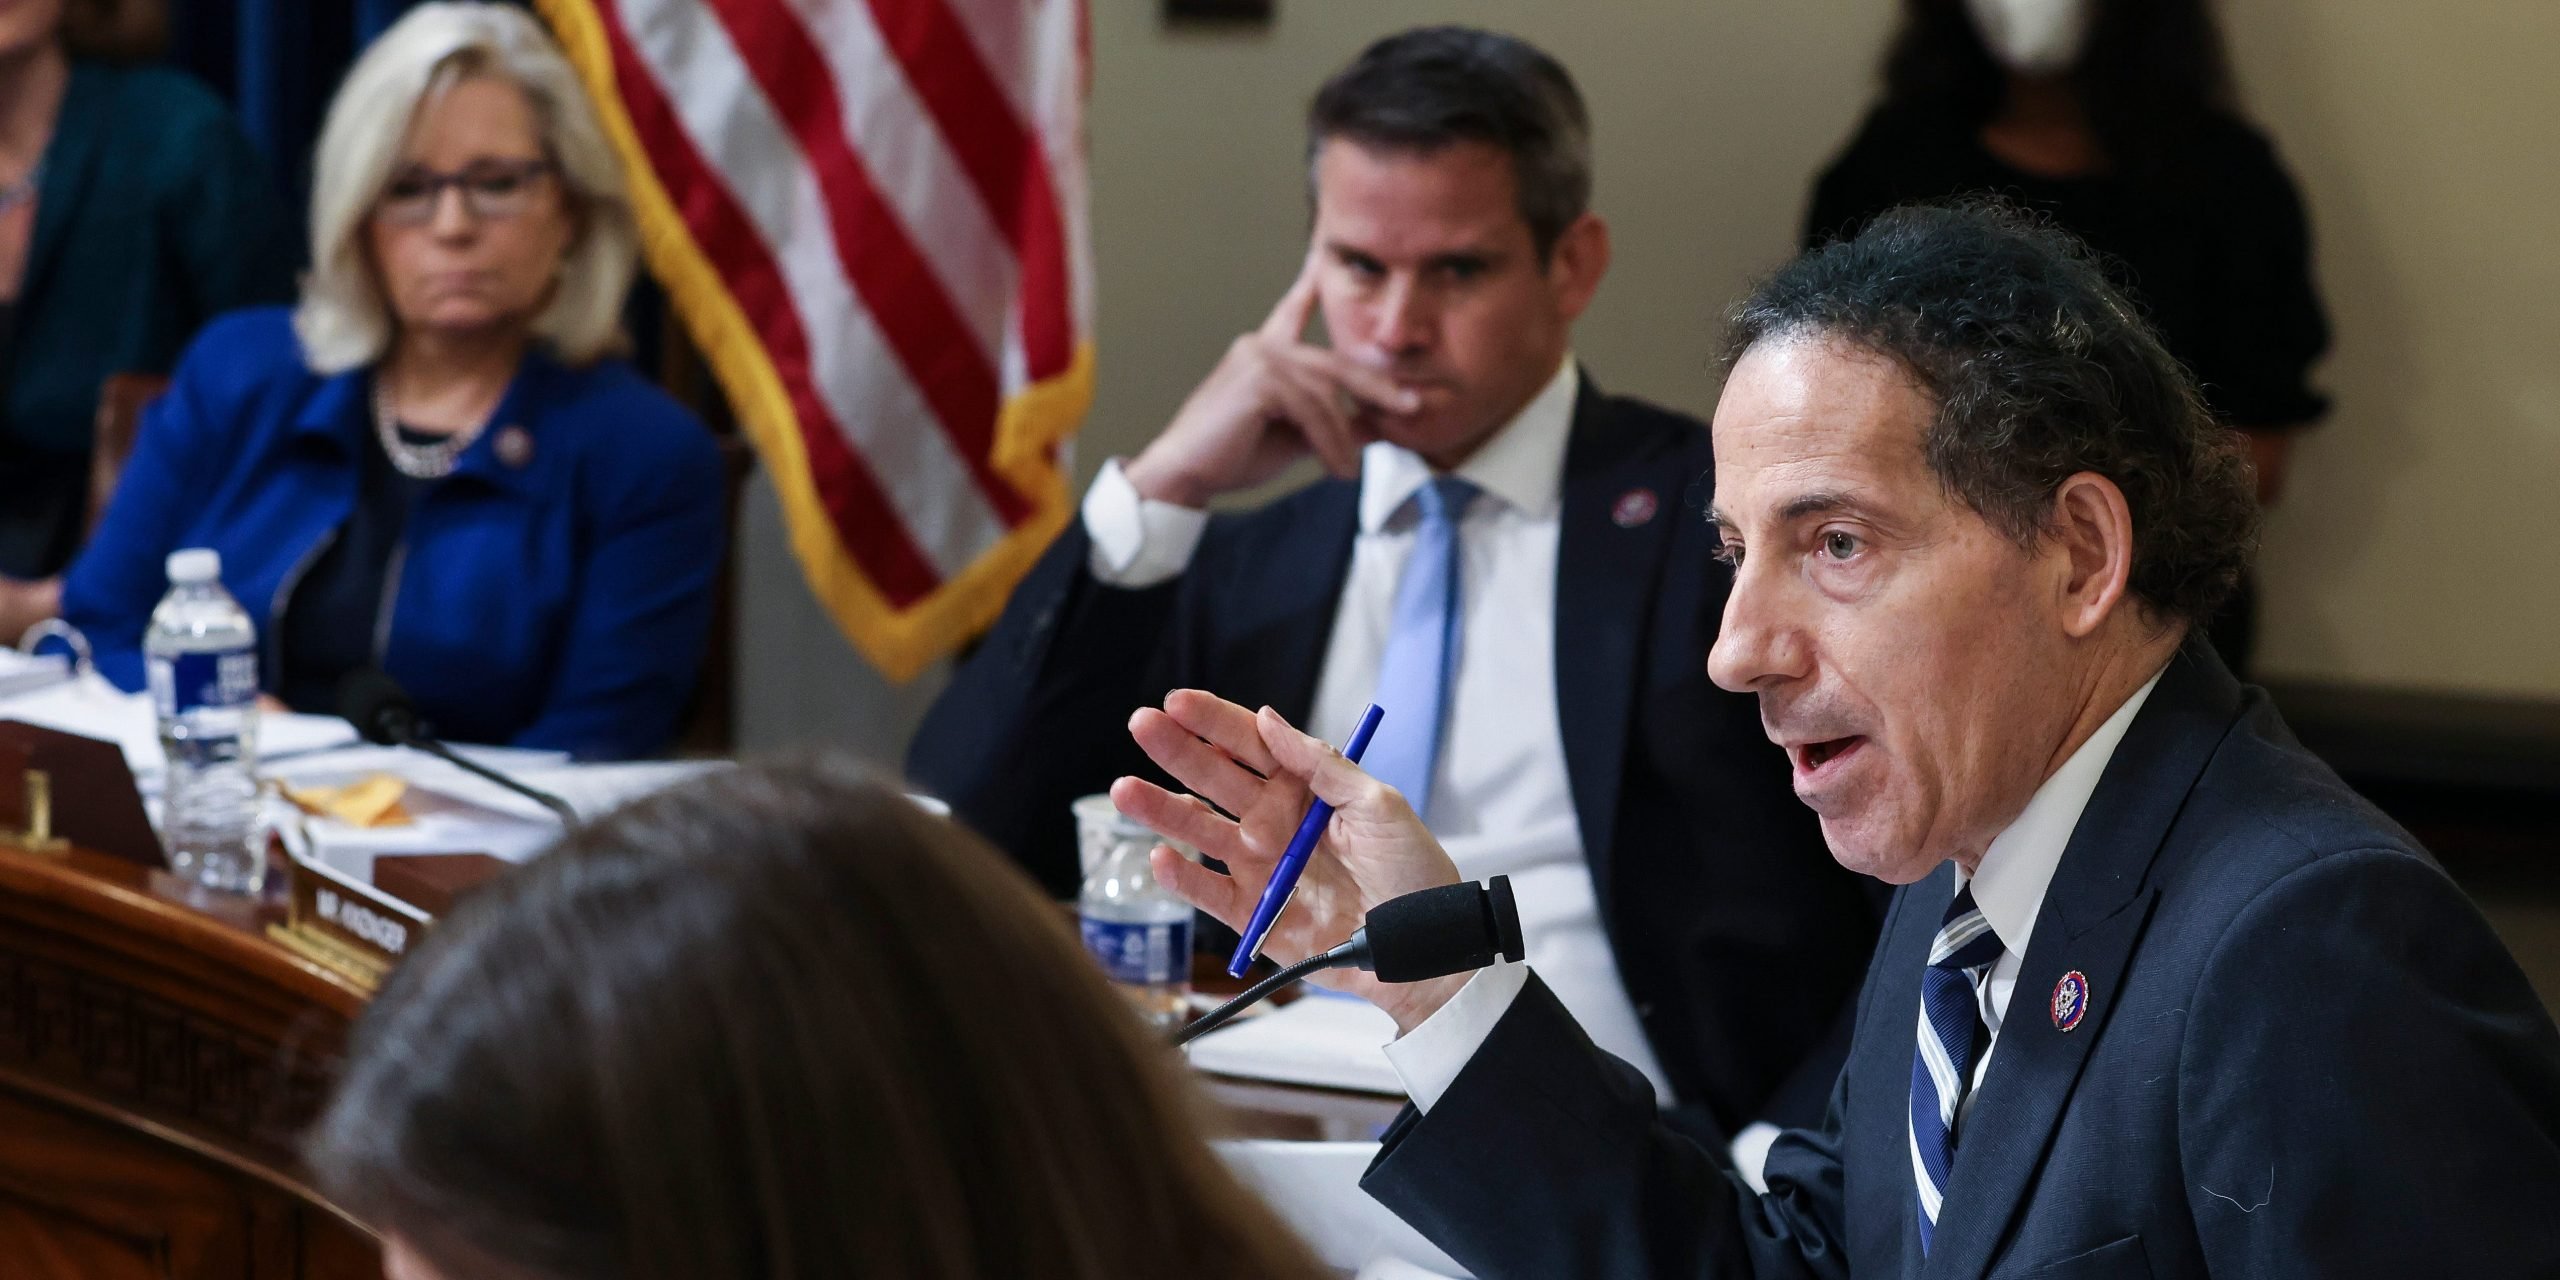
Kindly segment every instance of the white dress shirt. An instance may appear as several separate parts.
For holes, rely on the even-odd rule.
[[[2052,878],[2087,803],[2121,739],[2161,676],[2156,671],[2042,784],[2021,812],[1989,845],[1970,879],[1977,904],[2004,946],[1978,996],[1989,1036],[1961,1106],[1969,1109],[1990,1062],[2022,961]],[[1533,960],[1522,964],[1499,963],[1482,971],[1425,1022],[1387,1047],[1387,1055],[1415,1105],[1426,1112],[1443,1096],[1523,988]],[[1765,1190],[1758,1171],[1778,1130],[1764,1122],[1751,1124],[1733,1143],[1734,1162],[1756,1189]],[[1962,887],[1969,879],[1958,867],[1956,885]]]
[[[1481,490],[1459,522],[1462,629],[1428,807],[1432,828],[1465,879],[1510,875],[1521,913],[1526,955],[1597,1045],[1638,1067],[1667,1101],[1668,1084],[1624,989],[1601,921],[1563,754],[1555,682],[1555,596],[1564,459],[1579,382],[1576,363],[1568,357],[1542,391],[1455,472]],[[1392,444],[1374,443],[1363,450],[1357,534],[1306,730],[1336,744],[1346,739],[1375,691],[1400,579],[1414,542],[1418,508],[1410,500],[1435,474],[1421,457]],[[1205,513],[1141,499],[1114,462],[1107,463],[1086,496],[1082,514],[1093,547],[1089,567],[1099,582],[1133,589],[1166,581],[1186,568],[1206,520]]]
[[[1992,841],[1970,878],[1958,867],[1955,886],[1972,885],[1975,902],[2004,947],[1977,995],[1988,1038],[1960,1107],[1969,1109],[1986,1074],[2034,927],[2053,876],[2084,809],[2120,741],[2161,676],[2156,672],[2043,784],[2017,819]]]

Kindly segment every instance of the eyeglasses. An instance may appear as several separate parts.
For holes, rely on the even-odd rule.
[[[390,224],[408,226],[423,225],[434,220],[448,186],[460,191],[466,211],[477,220],[497,220],[515,217],[531,207],[542,179],[554,171],[554,165],[547,158],[516,161],[481,161],[455,173],[441,173],[421,168],[406,169],[393,177],[377,201],[375,212]]]

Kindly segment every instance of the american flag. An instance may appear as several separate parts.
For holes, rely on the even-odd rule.
[[[988,624],[1070,511],[1059,450],[1090,402],[1092,273],[1086,221],[1083,113],[1089,66],[1085,0],[536,0],[591,92],[624,160],[646,255],[774,479],[809,586],[860,650],[893,679],[908,677]]]

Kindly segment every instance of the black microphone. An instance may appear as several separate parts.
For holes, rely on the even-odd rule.
[[[1375,973],[1382,981],[1408,983],[1484,968],[1498,958],[1518,962],[1525,952],[1514,894],[1506,875],[1484,882],[1465,882],[1409,893],[1379,904],[1369,912],[1363,927],[1338,946],[1291,965],[1176,1032],[1171,1042],[1178,1047],[1218,1026],[1287,985],[1320,970],[1354,967]]]
[[[379,745],[405,746],[428,753],[544,806],[571,829],[579,825],[578,815],[565,801],[462,756],[435,738],[410,695],[398,682],[378,667],[365,667],[350,672],[339,682],[337,702],[338,713],[352,725],[364,740]]]

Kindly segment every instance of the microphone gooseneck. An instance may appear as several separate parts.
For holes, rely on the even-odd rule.
[[[364,667],[348,673],[338,684],[338,713],[351,724],[366,741],[377,745],[404,746],[430,754],[545,807],[568,828],[577,828],[580,820],[575,810],[560,797],[532,787],[462,755],[434,737],[406,689],[379,667]]]
[[[1344,966],[1336,960],[1333,951],[1311,956],[1272,975],[1210,1012],[1178,1029],[1170,1041],[1176,1048],[1222,1025],[1244,1010],[1265,999],[1282,988],[1314,972]]]
[[[1495,876],[1485,883],[1465,882],[1409,893],[1379,904],[1370,911],[1363,926],[1344,942],[1283,969],[1177,1031],[1171,1041],[1178,1047],[1232,1019],[1239,1013],[1309,974],[1335,968],[1360,968],[1390,982],[1415,982],[1483,968],[1498,958],[1518,962],[1525,954],[1515,898],[1507,876]]]

